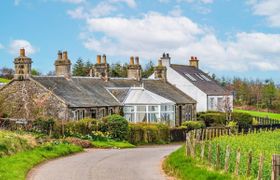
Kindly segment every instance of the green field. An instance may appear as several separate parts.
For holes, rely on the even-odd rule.
[[[0,83],[6,83],[10,82],[10,80],[2,78],[0,78]]]
[[[272,113],[265,112],[251,111],[244,110],[234,109],[234,112],[238,112],[247,113],[251,114],[253,116],[264,117],[268,117],[272,119],[276,119],[280,120],[280,114]]]
[[[176,179],[180,179],[185,180],[183,179],[194,180],[224,180],[233,179],[230,175],[219,173],[221,172],[216,172],[206,167],[203,167],[199,161],[186,156],[185,153],[185,146],[182,146],[181,148],[174,152],[166,158],[163,164],[163,168],[165,172],[169,175],[173,177],[176,177]]]
[[[262,152],[264,155],[264,162],[263,179],[270,179],[271,173],[271,162],[273,154],[280,154],[280,131],[279,130],[275,131],[271,131],[252,134],[245,135],[241,136],[223,136],[210,141],[212,149],[211,158],[211,164],[216,165],[216,149],[218,143],[221,148],[221,157],[220,155],[221,163],[221,167],[224,167],[224,163],[226,146],[229,145],[231,150],[229,169],[230,172],[234,172],[235,164],[236,152],[239,147],[241,151],[241,159],[239,171],[241,175],[245,175],[246,171],[247,163],[248,159],[247,159],[249,151],[252,150],[253,157],[252,166],[252,173],[253,178],[257,178],[259,156]],[[206,145],[206,157],[208,157],[208,149],[209,145]]]

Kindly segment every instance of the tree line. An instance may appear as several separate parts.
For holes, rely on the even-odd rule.
[[[233,93],[234,97],[234,103],[235,107],[239,107],[243,109],[261,110],[266,111],[276,112],[280,113],[280,89],[272,79],[268,79],[264,81],[256,80],[240,79],[242,78],[234,77],[236,78],[228,79],[224,78],[218,79],[216,78],[217,82],[222,86]]]

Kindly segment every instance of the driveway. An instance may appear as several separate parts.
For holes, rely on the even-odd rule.
[[[129,149],[89,149],[82,153],[50,161],[35,168],[30,172],[27,179],[32,180],[156,180],[167,179],[161,169],[161,162],[165,156],[177,149],[180,145],[162,145],[160,146],[151,146]]]

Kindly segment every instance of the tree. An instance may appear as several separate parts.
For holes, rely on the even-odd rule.
[[[38,70],[34,69],[32,69],[31,72],[32,76],[40,76],[41,74]]]
[[[153,74],[154,72],[154,63],[151,61],[149,61],[145,66],[145,67],[142,72],[142,76],[143,78],[147,78]]]
[[[122,65],[119,63],[115,63],[117,64],[113,64],[111,65],[110,74],[112,77],[127,77],[127,67],[128,65],[126,64]]]
[[[0,77],[7,78],[8,79],[12,79],[14,75],[15,71],[13,69],[4,67],[0,69]]]
[[[275,98],[276,100],[276,91],[277,93],[276,88],[274,82],[271,80],[267,80],[266,79],[265,84],[263,88],[263,99],[265,103],[267,108],[270,109],[272,108],[272,102]]]
[[[86,76],[89,74],[87,74],[85,69],[85,65],[83,61],[83,59],[79,58],[74,65],[73,70],[72,72],[73,76]]]

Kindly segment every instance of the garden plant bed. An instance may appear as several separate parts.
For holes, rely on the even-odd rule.
[[[244,110],[234,109],[234,112],[247,113],[251,114],[252,116],[263,117],[267,117],[272,119],[276,119],[280,121],[280,114],[274,113],[264,112],[254,111]]]

